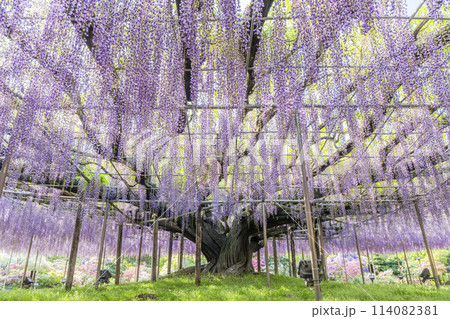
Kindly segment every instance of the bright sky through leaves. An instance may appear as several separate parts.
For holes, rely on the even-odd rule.
[[[418,6],[423,0],[406,0],[408,12],[408,15],[412,15]],[[240,0],[241,5],[241,9],[243,9],[252,1],[250,0]]]

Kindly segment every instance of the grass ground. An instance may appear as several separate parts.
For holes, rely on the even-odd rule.
[[[314,291],[306,287],[302,279],[283,276],[271,276],[271,288],[266,289],[266,281],[265,274],[253,274],[240,277],[215,277],[203,276],[201,287],[196,287],[192,276],[184,276],[162,279],[154,283],[148,282],[128,283],[117,286],[111,284],[100,287],[96,292],[93,287],[75,287],[71,292],[65,292],[63,288],[51,288],[32,290],[18,290],[0,291],[0,300],[53,300],[66,301],[77,300],[81,301],[104,300],[135,300],[135,296],[142,294],[153,294],[157,296],[157,300],[188,301],[207,300],[211,301],[232,300],[254,301],[259,300],[271,301],[280,300],[314,300]],[[324,282],[323,287],[323,300],[336,301],[368,301],[372,300],[381,301],[387,301],[450,300],[450,287],[444,286],[438,291],[432,286],[389,285],[375,284],[368,284],[364,285],[336,282]]]

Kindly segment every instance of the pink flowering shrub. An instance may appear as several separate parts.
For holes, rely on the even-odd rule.
[[[257,258],[253,258],[252,260],[252,264],[255,270],[257,270],[258,265],[258,261]],[[260,260],[261,269],[262,271],[265,266],[265,261],[264,257],[261,257]]]
[[[131,282],[134,278],[135,280],[136,271],[137,267],[128,267],[123,273],[122,271],[121,277],[121,281],[127,282]]]

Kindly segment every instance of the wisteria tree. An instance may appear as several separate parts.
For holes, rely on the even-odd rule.
[[[202,228],[202,252],[209,263],[204,271],[235,274],[253,270],[250,256],[262,246],[262,209],[266,209],[269,237],[285,233],[287,224],[300,236],[304,235],[305,219],[297,137],[302,139],[307,159],[308,188],[313,202],[315,223],[322,223],[327,237],[331,238],[346,229],[342,224],[381,218],[389,213],[405,219],[415,199],[437,220],[448,215],[448,93],[448,44],[450,40],[450,26],[441,18],[447,14],[443,1],[428,1],[411,19],[407,19],[405,2],[397,1],[252,0],[247,8],[240,8],[240,1],[213,0],[123,1],[62,1],[23,0],[2,2],[0,9],[1,54],[0,61],[0,133],[3,137],[1,170],[8,173],[7,190],[20,199],[28,197],[47,206],[49,211],[58,212],[57,202],[76,201],[77,219],[81,223],[82,216],[103,214],[106,200],[110,203],[118,221],[149,226],[156,218],[160,227],[194,241],[200,215]]]

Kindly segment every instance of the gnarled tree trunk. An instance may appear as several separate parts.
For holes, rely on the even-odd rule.
[[[252,257],[253,253],[262,247],[258,242],[257,238],[252,235],[251,230],[246,223],[246,219],[241,218],[233,222],[232,226],[222,246],[215,265],[212,265],[208,271],[215,273],[232,274],[236,275],[248,272],[253,272],[254,270],[252,263]]]
[[[206,213],[202,220],[202,241],[201,250],[208,263],[203,271],[205,273],[217,273],[229,275],[237,275],[245,273],[254,272],[252,261],[252,254],[263,247],[262,240],[262,228],[254,222],[254,216],[242,216],[233,220],[231,227],[226,227],[211,218]],[[192,218],[186,222],[184,232],[185,238],[195,243],[195,219]],[[160,226],[165,229],[172,232],[181,232],[181,219],[176,222],[167,221],[161,222]],[[273,216],[268,219],[268,225],[277,226],[285,224],[292,221],[284,216]]]

